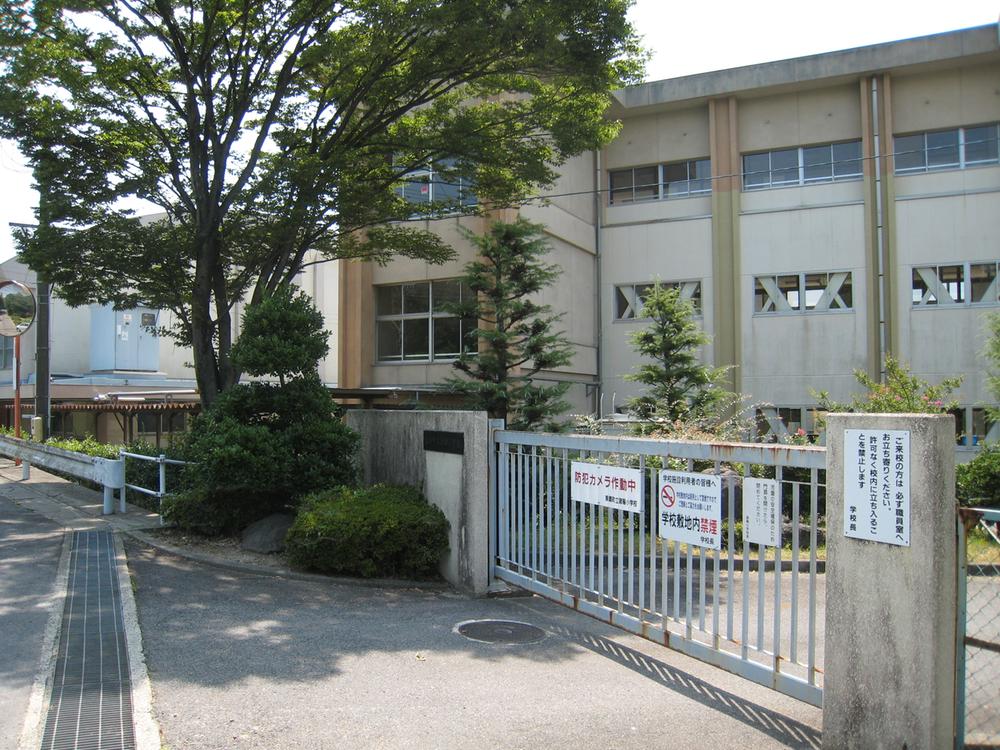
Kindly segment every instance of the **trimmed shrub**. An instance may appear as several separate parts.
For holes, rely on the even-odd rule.
[[[296,566],[328,573],[366,577],[437,578],[439,561],[448,550],[449,523],[441,511],[428,503],[416,488],[405,486],[377,485],[369,488],[339,488],[315,494],[306,498],[286,538],[286,549],[291,563]]]
[[[1000,443],[991,443],[983,446],[977,456],[968,463],[956,465],[956,493],[959,503],[963,505],[977,505],[987,507],[1000,507]]]

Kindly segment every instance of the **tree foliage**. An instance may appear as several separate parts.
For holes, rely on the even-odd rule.
[[[732,395],[719,386],[727,370],[703,364],[699,356],[699,348],[711,340],[694,319],[694,308],[691,302],[683,298],[679,289],[662,285],[657,282],[644,298],[642,304],[642,315],[650,320],[650,324],[629,337],[638,354],[653,361],[642,363],[634,373],[627,375],[625,379],[647,385],[646,392],[630,400],[627,407],[642,419],[653,419],[666,423],[713,420],[722,413],[720,408]]]
[[[541,370],[550,370],[571,363],[572,350],[563,333],[552,329],[561,316],[552,314],[551,307],[534,301],[561,273],[557,267],[542,260],[549,248],[542,236],[543,227],[520,218],[514,223],[494,222],[485,236],[466,231],[465,235],[478,248],[479,258],[466,266],[462,282],[474,293],[460,302],[448,305],[446,309],[456,315],[480,322],[454,366],[467,377],[449,377],[444,384],[448,389],[466,396],[474,408],[486,410],[491,417],[506,420],[510,429],[561,428],[554,418],[569,407],[563,398],[568,383],[542,384],[535,377]]]
[[[1000,403],[1000,313],[993,313],[986,317],[987,325],[987,343],[984,353],[990,363],[991,369],[987,374],[987,382],[988,388],[996,401]],[[1000,405],[996,404],[989,407],[990,418],[996,421],[1000,421]]]
[[[397,254],[439,262],[452,253],[437,236],[412,223],[390,223],[455,205],[408,205],[398,189],[408,173],[436,162],[442,180],[473,180],[480,200],[497,206],[509,204],[552,182],[564,159],[608,141],[617,127],[603,118],[611,89],[637,78],[641,67],[635,35],[626,18],[628,0],[79,0],[14,0],[0,7],[0,134],[15,139],[31,165],[41,194],[38,231],[20,238],[22,259],[54,283],[69,303],[110,302],[119,307],[145,305],[174,311],[178,324],[170,333],[192,347],[198,385],[206,405],[238,380],[240,370],[231,357],[233,304],[248,296],[251,306],[290,281],[306,264],[337,258],[364,258],[384,262]],[[162,220],[144,223],[122,207],[122,199],[139,199],[160,209]]]
[[[825,391],[815,393],[819,410],[827,412],[891,413],[942,413],[954,409],[958,403],[950,395],[961,385],[962,377],[945,378],[939,385],[933,385],[912,374],[908,365],[887,354],[885,361],[885,376],[882,382],[875,380],[865,371],[858,369],[854,371],[855,378],[867,391],[862,394],[855,394],[849,403],[834,402]]]
[[[357,478],[356,456],[359,437],[339,419],[337,406],[317,375],[316,365],[327,347],[323,319],[304,295],[278,291],[245,313],[243,332],[233,355],[245,360],[248,369],[259,375],[279,377],[281,383],[255,382],[237,384],[222,394],[207,411],[194,420],[185,445],[186,458],[191,462],[182,475],[185,491],[166,504],[166,516],[182,526],[208,533],[236,531],[271,513],[295,508],[303,495],[329,487],[353,484]],[[274,327],[284,330],[289,322],[300,327],[275,347]]]

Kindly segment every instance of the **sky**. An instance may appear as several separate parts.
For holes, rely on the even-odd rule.
[[[647,65],[647,80],[656,80],[814,54],[944,32],[997,22],[1000,11],[998,0],[964,0],[923,5],[907,0],[872,1],[868,0],[841,0],[837,3],[817,3],[804,0],[722,0],[678,3],[665,0],[637,0],[629,15],[652,56]],[[31,188],[31,172],[12,143],[0,141],[0,261],[14,254],[10,233],[4,229],[10,222],[33,223],[37,196]]]

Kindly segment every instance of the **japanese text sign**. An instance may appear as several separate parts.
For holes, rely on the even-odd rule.
[[[780,528],[781,515],[780,510],[780,493],[779,484],[776,480],[770,479],[744,478],[742,491],[744,537],[751,543],[761,545],[776,547],[780,546],[781,533]]]
[[[849,537],[903,546],[910,545],[910,431],[847,429],[844,439],[844,534]]]
[[[661,470],[660,475],[660,485],[658,499],[659,537],[713,549],[721,549],[721,476],[669,470]]]
[[[574,501],[600,505],[621,510],[641,513],[643,509],[641,490],[642,475],[640,469],[635,469],[579,462],[571,462],[571,494]]]

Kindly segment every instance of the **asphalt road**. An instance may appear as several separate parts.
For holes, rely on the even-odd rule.
[[[231,572],[177,558],[131,541],[127,546],[153,691],[153,706],[168,749],[264,748],[603,748],[806,747],[818,745],[821,714],[817,709],[538,598],[476,599],[448,591],[367,588],[334,582],[290,580]],[[517,646],[477,643],[452,632],[458,622],[486,618],[526,621],[544,629],[548,636],[539,643]]]
[[[5,750],[17,747],[32,689],[41,659],[44,634],[53,602],[52,596],[63,540],[63,530],[59,525],[0,496],[0,748]]]

